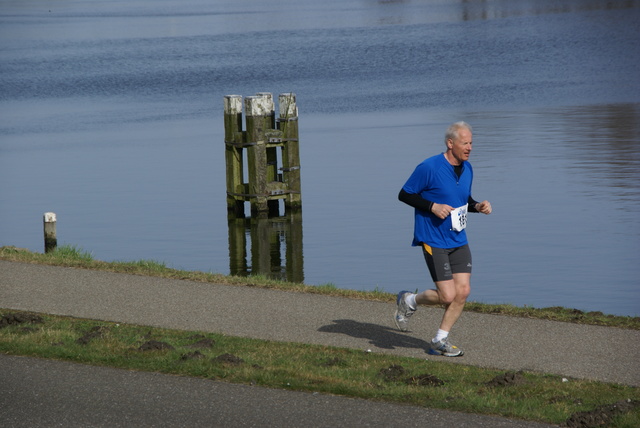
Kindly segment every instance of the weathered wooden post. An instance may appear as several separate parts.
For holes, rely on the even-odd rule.
[[[268,137],[270,131],[276,128],[274,104],[273,101],[273,94],[266,92],[256,94],[257,96],[267,98],[266,101],[270,109],[268,130],[264,132],[266,147],[266,183],[272,183],[278,181],[278,166],[277,147],[272,145]],[[279,216],[279,207],[278,200],[271,198],[272,194],[268,194],[267,199],[268,213],[270,217]]]
[[[244,217],[244,199],[240,196],[246,193],[243,182],[243,148],[244,138],[242,130],[242,96],[238,95],[226,95],[224,99],[225,148],[226,176],[227,200],[227,205],[228,215],[232,217],[240,218]]]
[[[56,214],[52,212],[46,212],[43,217],[44,229],[44,244],[45,254],[55,250],[57,247],[57,238],[56,225],[57,221],[56,218]]]
[[[251,206],[252,216],[265,217],[269,215],[268,192],[267,188],[268,178],[267,140],[265,142],[265,136],[268,130],[272,129],[274,105],[272,97],[263,94],[245,97],[246,130],[249,188],[249,195],[255,199]]]
[[[300,168],[299,143],[298,132],[298,111],[295,93],[284,93],[279,95],[279,113],[278,124],[279,128],[282,132],[283,149],[282,154],[283,168],[283,182],[287,184],[288,193],[285,199],[285,212],[295,212],[301,210],[301,191]]]

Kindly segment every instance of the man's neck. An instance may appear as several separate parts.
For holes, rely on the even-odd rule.
[[[453,160],[457,161],[457,159],[451,155],[450,151],[448,151],[444,153],[445,158],[451,165],[455,166],[459,166],[463,163],[461,162],[454,163],[451,159],[455,159]]]

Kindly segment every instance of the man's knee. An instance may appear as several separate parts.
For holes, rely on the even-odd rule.
[[[457,291],[455,287],[438,287],[438,293],[439,299],[441,304],[447,305],[457,300],[458,296]]]
[[[466,288],[468,289],[462,290],[456,290],[455,292],[447,293],[439,293],[440,298],[440,302],[445,305],[450,304],[454,302],[462,303],[466,302],[466,300],[470,293],[470,289]]]
[[[456,296],[456,300],[463,302],[466,301],[466,300],[470,294],[470,290],[471,291],[469,286],[467,286],[459,290]]]
[[[456,300],[461,301],[465,301],[470,294],[471,290],[470,283],[470,274],[459,274],[455,275],[454,279],[456,294]]]
[[[441,294],[440,297],[440,303],[444,305],[448,305],[452,303],[456,300],[456,296],[454,294],[448,295]]]

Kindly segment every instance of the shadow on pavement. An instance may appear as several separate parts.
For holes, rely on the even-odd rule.
[[[338,333],[348,335],[355,338],[368,339],[370,344],[376,347],[385,349],[408,348],[413,348],[427,350],[429,345],[427,341],[406,335],[401,333],[396,330],[386,326],[360,322],[352,320],[340,319],[342,320],[333,320],[331,324],[320,327],[317,331],[329,333]]]

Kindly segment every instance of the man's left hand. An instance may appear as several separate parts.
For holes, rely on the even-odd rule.
[[[489,201],[485,200],[485,201],[478,203],[475,207],[478,212],[485,214],[491,214],[492,210],[492,209],[491,205]]]

